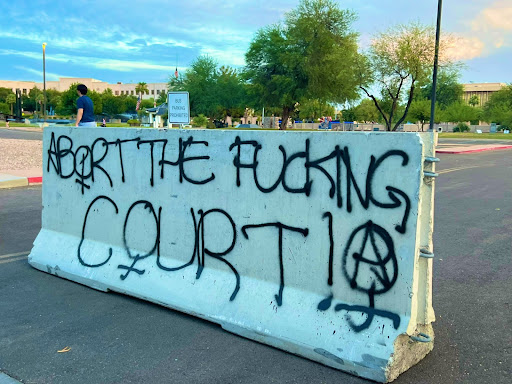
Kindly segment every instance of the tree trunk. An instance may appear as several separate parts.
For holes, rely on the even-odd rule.
[[[11,102],[10,107],[10,114],[13,115],[13,105]]]
[[[283,107],[282,120],[279,130],[286,130],[287,128],[287,123],[289,118],[290,112],[290,108],[288,107]]]

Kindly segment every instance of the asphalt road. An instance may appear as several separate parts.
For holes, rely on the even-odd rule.
[[[40,227],[41,186],[0,191],[0,370],[25,383],[329,383],[360,384],[366,381],[307,360],[231,334],[214,324],[146,302],[114,293],[103,293],[30,268],[24,256],[1,256],[28,251]],[[438,171],[435,223],[434,306],[437,317],[434,327],[436,334],[434,350],[420,363],[399,377],[396,384],[511,383],[511,349],[512,251],[512,150],[461,155],[442,155]],[[66,346],[72,347],[69,353],[56,353]]]

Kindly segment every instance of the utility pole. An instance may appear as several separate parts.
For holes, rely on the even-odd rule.
[[[43,110],[44,118],[44,123],[46,123],[46,110],[47,106],[46,89],[45,69],[45,49],[47,44],[45,43],[42,44],[43,54],[43,96],[44,112]]]
[[[435,51],[433,73],[433,78],[431,98],[431,111],[430,124],[429,129],[433,131],[434,127],[435,115],[436,91],[437,83],[438,63],[439,53],[439,44],[441,28],[442,3],[442,0],[438,0],[437,24],[436,29]]]

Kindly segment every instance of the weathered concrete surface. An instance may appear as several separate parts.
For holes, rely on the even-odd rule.
[[[433,187],[422,171],[434,169],[424,158],[433,152],[433,138],[427,134],[395,133],[367,133],[143,130],[46,128],[44,144],[43,226],[29,259],[34,267],[99,289],[123,292],[219,323],[228,330],[375,381],[388,381],[416,362],[432,348],[432,343],[412,342],[408,335],[415,335],[433,320],[431,305],[431,261],[419,258],[419,248],[431,249]]]

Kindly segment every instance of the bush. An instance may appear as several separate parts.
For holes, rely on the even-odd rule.
[[[214,129],[216,128],[215,124],[211,121],[208,121],[207,125],[207,129]]]
[[[131,126],[133,126],[140,125],[140,121],[136,119],[130,119],[126,122]]]
[[[453,132],[469,132],[470,130],[469,126],[465,123],[459,123],[458,125],[454,127]]]
[[[199,115],[195,117],[194,116],[192,123],[193,127],[207,127],[208,121],[207,117],[202,114]]]

